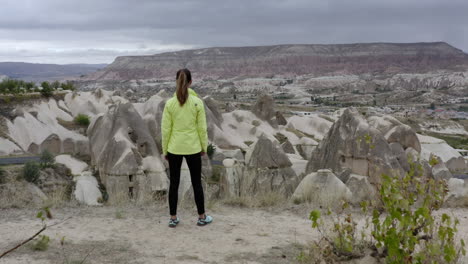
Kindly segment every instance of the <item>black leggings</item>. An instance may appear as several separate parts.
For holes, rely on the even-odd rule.
[[[201,169],[202,165],[200,153],[189,155],[179,155],[168,153],[167,158],[168,156],[170,175],[169,200],[170,215],[177,215],[178,192],[180,180],[180,175],[182,160],[185,157],[188,167],[190,172],[195,201],[197,206],[198,214],[201,215],[205,213],[204,202],[204,196],[203,189],[201,181]]]

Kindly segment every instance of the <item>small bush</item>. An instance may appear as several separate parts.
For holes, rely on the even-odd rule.
[[[6,173],[3,168],[0,167],[0,184],[2,184],[6,182]]]
[[[433,156],[431,156],[429,163],[431,167],[433,167],[437,165],[438,163],[439,165],[439,162],[437,158]]]
[[[26,181],[33,183],[37,183],[40,173],[40,167],[38,163],[34,162],[29,162],[25,164],[23,171],[23,176]]]
[[[207,148],[207,154],[210,159],[212,159],[216,151],[216,147],[212,144],[209,144]]]
[[[214,183],[219,183],[221,178],[222,173],[223,174],[225,167],[221,165],[213,165],[212,168],[212,177],[211,175],[210,180]]]
[[[54,167],[55,163],[55,158],[53,154],[46,150],[45,150],[41,153],[40,160],[40,164],[41,168],[50,168]]]
[[[50,239],[48,236],[44,235],[40,235],[39,237],[33,240],[29,243],[29,246],[32,250],[37,251],[45,251],[48,249],[49,245]]]
[[[260,124],[261,124],[259,120],[253,120],[251,124],[256,127],[260,126]]]
[[[410,171],[402,178],[383,175],[381,185],[379,189],[379,205],[371,210],[366,202],[361,204],[362,211],[366,216],[364,226],[359,228],[351,213],[343,213],[347,207],[347,203],[342,207],[343,211],[339,214],[333,215],[329,209],[327,215],[332,219],[330,228],[326,228],[325,223],[321,218],[321,213],[317,210],[312,211],[309,218],[312,222],[312,227],[318,230],[322,237],[320,241],[315,243],[311,257],[318,253],[327,262],[331,262],[365,257],[365,250],[373,250],[373,256],[387,263],[458,263],[462,255],[466,254],[464,240],[456,241],[458,220],[444,213],[440,217],[436,217],[433,213],[441,208],[447,191],[446,183],[442,180],[428,179],[422,177],[422,166],[411,163]]]
[[[88,127],[90,123],[90,119],[88,115],[83,114],[79,114],[75,117],[74,122],[77,124],[84,127]]]

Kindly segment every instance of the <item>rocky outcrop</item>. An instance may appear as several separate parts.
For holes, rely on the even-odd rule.
[[[276,123],[279,125],[287,125],[287,121],[281,112],[277,111],[275,115],[276,117]]]
[[[446,198],[445,205],[449,207],[467,207],[468,205],[468,184],[466,179],[461,179],[451,178],[448,182],[448,186],[449,192]]]
[[[277,192],[288,196],[291,195],[298,183],[298,178],[291,162],[288,157],[280,147],[276,145],[263,134],[255,143],[250,146],[245,156],[245,163],[240,160],[234,159],[225,159],[223,162],[225,169],[221,176],[220,193],[221,197],[244,196],[252,196],[261,193]]]
[[[346,182],[346,186],[348,187],[352,194],[350,201],[354,206],[359,206],[362,201],[375,201],[376,197],[376,190],[374,186],[370,184],[367,177],[355,174],[350,174]]]
[[[394,127],[389,131],[385,134],[385,139],[386,137],[388,143],[391,143],[396,142],[401,144],[401,146],[405,149],[409,147],[411,147],[416,150],[416,151],[421,152],[421,145],[417,136],[414,130],[412,130],[410,126],[404,125],[399,125]]]
[[[285,153],[290,154],[295,154],[294,146],[293,146],[289,140],[287,140],[281,144],[281,147]]]
[[[81,173],[81,176],[77,176],[75,179],[76,183],[76,187],[74,191],[74,196],[76,200],[87,205],[101,205],[102,197],[101,191],[99,189],[99,185],[97,179],[88,171]]]
[[[264,193],[274,191],[289,195],[293,192],[298,180],[296,174],[292,168],[292,164],[288,157],[280,147],[273,144],[274,143],[265,136],[263,134],[255,143],[251,145],[245,156],[246,168],[241,183],[241,194],[251,193],[249,194]]]
[[[273,99],[270,95],[264,94],[260,94],[262,95],[259,95],[256,102],[252,107],[252,112],[259,118],[263,120],[268,122],[273,125],[277,125],[277,121],[273,118],[276,117],[276,113],[274,108],[275,104]]]
[[[322,169],[330,169],[338,173],[349,167],[353,173],[360,175],[368,176],[371,183],[379,183],[382,174],[397,176],[402,176],[405,172],[395,156],[386,140],[380,131],[370,126],[361,114],[355,108],[348,108],[334,124],[328,133],[313,153],[307,168],[308,173]]]
[[[97,117],[89,127],[87,133],[89,137],[91,152],[91,161],[98,171],[102,182],[106,187],[110,197],[118,195],[125,195],[139,199],[143,199],[146,194],[152,191],[167,190],[168,180],[165,172],[165,168],[160,158],[160,154],[157,149],[156,144],[147,127],[143,120],[131,103],[126,104],[117,104],[110,107],[108,112],[101,116]]]
[[[318,170],[320,171],[308,174],[300,183],[292,196],[293,203],[309,202],[317,206],[321,206],[323,208],[336,208],[342,205],[342,201],[350,201],[352,194],[348,187],[329,170]]]
[[[220,192],[221,198],[230,198],[237,197],[241,196],[241,183],[243,172],[243,165],[238,162],[237,160],[233,159],[226,159],[223,161],[223,165],[225,168],[225,172],[221,175],[220,180]]]
[[[467,160],[463,157],[452,157],[452,158],[445,162],[446,167],[451,171],[457,173],[463,173],[467,171],[468,171],[468,164]]]
[[[74,183],[73,181],[73,177],[70,170],[64,165],[60,164],[56,164],[53,168],[47,168],[40,171],[40,173],[37,184],[40,189],[47,195],[50,196],[58,193],[61,194],[69,194],[73,188]],[[70,197],[63,197],[68,199]]]

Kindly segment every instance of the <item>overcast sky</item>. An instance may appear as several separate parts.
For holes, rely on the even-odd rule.
[[[219,46],[243,46],[299,43],[310,44],[372,42],[420,42],[443,41],[468,52],[468,0],[462,0],[191,0],[4,0],[0,0],[0,61],[17,61],[47,63],[111,63],[116,56],[152,54],[183,49]]]

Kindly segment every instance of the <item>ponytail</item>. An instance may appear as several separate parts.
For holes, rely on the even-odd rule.
[[[176,77],[176,92],[177,98],[181,106],[183,106],[187,100],[189,95],[188,90],[191,80],[191,74],[189,70],[187,69],[182,69],[177,72]]]

